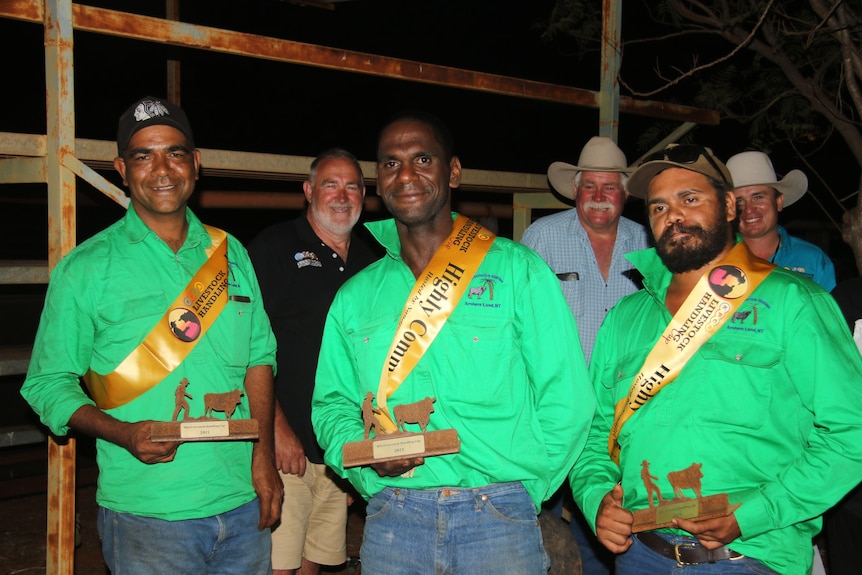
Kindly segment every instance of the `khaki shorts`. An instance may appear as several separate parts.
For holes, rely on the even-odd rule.
[[[340,565],[346,561],[347,494],[327,475],[327,467],[323,464],[314,464],[307,461],[306,473],[303,477],[279,472],[284,484],[284,498],[281,521],[272,532],[272,563],[275,570],[299,569],[303,557],[309,561],[322,565]]]

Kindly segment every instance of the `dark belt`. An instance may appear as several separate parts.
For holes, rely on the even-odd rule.
[[[684,542],[676,544],[669,542],[659,535],[651,532],[643,532],[635,535],[644,545],[663,556],[676,561],[679,566],[692,565],[703,563],[714,563],[721,560],[737,560],[745,556],[738,553],[725,546],[715,549],[707,549],[696,542]]]

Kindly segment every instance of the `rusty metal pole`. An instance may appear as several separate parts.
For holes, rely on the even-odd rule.
[[[47,103],[47,150],[46,165],[48,196],[49,270],[54,268],[61,258],[76,246],[76,188],[75,175],[63,166],[64,158],[68,155],[74,156],[74,135],[73,21],[71,0],[45,0],[44,20],[45,64]],[[46,574],[51,575],[73,575],[74,569],[76,439],[60,440],[48,437],[48,505]]]
[[[167,61],[167,99],[178,106],[182,106],[181,99],[181,61],[172,59]],[[166,0],[166,20],[179,21],[180,11],[179,0]]]
[[[622,0],[603,0],[602,60],[601,65],[601,86],[599,96],[600,119],[599,124],[599,135],[608,137],[617,142],[618,138],[619,114],[619,87],[618,76],[621,60],[621,22]]]

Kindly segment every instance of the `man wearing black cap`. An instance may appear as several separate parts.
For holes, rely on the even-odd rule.
[[[275,340],[262,305],[258,284],[246,251],[235,238],[218,229],[203,225],[186,206],[199,174],[200,158],[186,114],[172,103],[156,98],[145,98],[133,104],[119,120],[115,166],[129,190],[131,205],[122,219],[75,248],[53,271],[23,395],[53,433],[64,436],[70,429],[97,437],[99,480],[97,499],[100,506],[98,521],[105,561],[112,572],[131,574],[270,573],[269,530],[280,513],[281,484],[274,466],[272,431]],[[255,418],[259,425],[259,441],[198,441],[214,434],[224,436],[230,427],[224,419],[202,418],[217,394],[229,395],[240,403],[217,407],[240,419]],[[171,421],[178,386],[184,383],[187,402],[180,441],[152,441],[153,421]],[[186,323],[181,335],[171,329],[179,317]],[[84,393],[78,379],[83,377],[89,394]]]
[[[862,401],[862,359],[842,323],[841,314],[833,299],[817,285],[757,257],[733,233],[736,206],[730,172],[706,147],[673,145],[644,161],[629,181],[629,194],[644,199],[656,248],[628,255],[644,276],[644,290],[622,299],[607,317],[597,337],[591,368],[598,407],[586,448],[569,476],[575,499],[593,525],[599,540],[615,554],[617,575],[688,573],[758,573],[809,574],[812,566],[812,537],[821,527],[820,515],[856,484],[862,474],[862,429],[857,409]],[[648,499],[654,486],[662,491],[656,504]],[[641,470],[649,465],[649,485]]]

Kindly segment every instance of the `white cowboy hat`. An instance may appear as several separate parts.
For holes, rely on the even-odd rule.
[[[725,163],[731,174],[735,189],[750,186],[765,186],[772,187],[784,196],[784,208],[799,200],[808,191],[808,178],[802,171],[795,169],[786,174],[783,179],[778,180],[772,162],[766,154],[758,151],[748,151],[734,155]]]
[[[629,170],[625,155],[615,143],[610,138],[597,136],[590,139],[582,149],[576,166],[563,162],[553,162],[548,169],[548,178],[555,190],[567,198],[574,199],[574,190],[573,179],[578,172],[588,171],[593,172],[615,172],[628,173]]]

